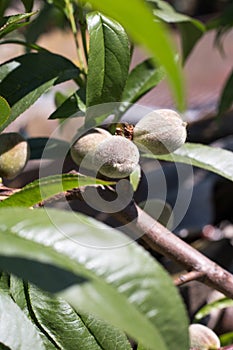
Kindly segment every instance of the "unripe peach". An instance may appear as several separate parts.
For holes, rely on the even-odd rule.
[[[209,350],[218,349],[220,346],[220,341],[217,335],[209,328],[201,324],[193,324],[189,326],[190,344],[191,349],[200,350]]]
[[[11,179],[15,177],[22,171],[26,164],[29,158],[30,154],[29,146],[27,142],[20,134],[11,132],[13,133],[2,133],[0,136],[0,177],[4,177],[8,179]]]
[[[139,152],[137,147],[133,143],[133,142],[121,136],[111,136],[99,144],[93,156],[93,161],[95,166],[100,173],[110,178],[123,178],[129,176],[133,172],[137,165],[139,161]]]
[[[161,110],[156,110],[144,116],[135,126],[134,130],[133,141],[137,144],[139,148],[146,152],[151,151],[154,155],[166,154],[170,153],[174,151],[183,145],[186,139],[187,135],[186,128],[186,124],[181,118],[178,113],[172,110],[166,109],[159,109]]]
[[[72,159],[79,166],[85,157],[85,160],[83,164],[85,168],[92,169],[93,167],[92,158],[95,151],[97,147],[101,142],[107,138],[112,136],[109,132],[103,129],[99,128],[96,128],[91,130],[87,133],[74,142],[74,143],[71,147],[71,151],[70,151]]]

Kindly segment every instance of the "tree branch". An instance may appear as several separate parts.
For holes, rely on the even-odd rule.
[[[183,241],[148,215],[137,206],[138,218],[136,224],[137,228],[145,234],[141,237],[150,247],[173,260],[185,267],[189,271],[195,271],[203,274],[203,278],[199,276],[198,280],[221,292],[228,297],[233,298],[233,275],[209,259],[201,253]]]
[[[122,225],[127,224],[128,234],[136,239],[140,238],[144,242],[153,250],[162,254],[184,267],[188,271],[192,271],[189,276],[195,275],[199,281],[219,291],[228,297],[233,298],[233,275],[192,247],[179,238],[137,206],[133,200],[122,211],[111,213],[111,217],[117,219]],[[116,193],[110,188],[106,188],[100,187],[98,191],[102,198],[108,201],[115,199]],[[67,191],[66,196],[67,200],[72,200],[76,198],[81,199],[83,193],[88,189],[85,187],[74,191]]]
[[[182,274],[175,278],[174,280],[174,284],[177,286],[179,286],[194,280],[199,280],[205,276],[205,273],[202,271],[191,271],[185,274]]]

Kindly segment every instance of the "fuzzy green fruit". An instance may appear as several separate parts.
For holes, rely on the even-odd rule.
[[[0,177],[4,177],[8,179],[11,179],[15,177],[22,171],[26,164],[29,158],[30,154],[29,146],[27,142],[20,134],[11,132],[13,133],[4,133],[0,135]]]
[[[139,152],[137,148],[133,143],[133,142],[121,136],[112,136],[99,144],[94,154],[93,158],[94,166],[98,169],[100,173],[110,178],[123,178],[129,176],[133,172],[137,165],[139,161]]]
[[[91,130],[83,136],[82,136],[77,140],[74,143],[71,147],[71,151],[70,151],[73,161],[78,165],[80,165],[84,159],[83,166],[88,169],[92,169],[93,167],[92,157],[98,145],[104,140],[109,137],[111,137],[111,134],[107,131],[103,129],[99,128],[94,128],[96,129]]]
[[[140,149],[147,152],[150,151],[155,155],[166,154],[170,153],[181,147],[184,143],[186,139],[187,135],[186,128],[186,124],[181,118],[178,113],[172,110],[166,109],[162,109],[160,110],[156,110],[148,114],[141,119],[135,126],[134,130],[133,141],[137,144]]]
[[[200,350],[209,350],[218,349],[220,346],[220,341],[217,335],[209,328],[201,324],[193,324],[189,326],[190,344],[191,349]]]

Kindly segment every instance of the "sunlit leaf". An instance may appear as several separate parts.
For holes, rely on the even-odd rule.
[[[24,314],[18,306],[13,301],[10,296],[9,296],[1,292],[0,297],[0,342],[12,350],[17,350],[21,349],[28,350],[34,349],[35,350],[45,350],[41,339],[38,332],[35,327],[31,322]]]
[[[80,89],[64,100],[59,107],[49,116],[49,119],[65,119],[71,117],[84,116],[84,113],[86,109],[85,102],[85,91],[82,89]]]
[[[93,185],[99,184],[106,185],[112,184],[112,182],[108,182],[94,178],[82,176],[83,175],[63,174],[61,175],[57,175],[45,177],[35,181],[27,185],[20,190],[4,200],[0,202],[0,208],[5,207],[10,207],[14,206],[23,207],[30,207],[57,194],[62,193],[65,191],[82,186]]]
[[[60,293],[74,307],[94,314],[117,326],[152,350],[168,350],[172,348],[176,350],[186,350],[188,346],[187,320],[185,310],[178,293],[170,278],[157,262],[142,248],[121,233],[91,218],[80,214],[49,209],[41,209],[33,210],[22,208],[1,208],[0,213],[0,267],[2,256],[6,268],[6,258],[15,257],[33,260],[41,263],[50,264],[71,272],[87,280],[86,282],[77,284]],[[25,269],[21,268],[20,277],[24,278]],[[36,270],[34,269],[32,277],[35,282]],[[56,280],[56,273],[51,278],[51,282]],[[11,265],[9,260],[9,270]]]
[[[8,103],[4,98],[0,96],[0,126],[5,123],[8,118],[9,118],[11,111],[10,107]]]
[[[130,59],[129,41],[124,29],[119,23],[97,12],[92,12],[87,15],[87,22],[90,39],[90,44],[88,62],[87,89],[87,95],[86,97],[87,107],[110,102],[115,102],[120,101],[128,74]],[[87,110],[86,124],[94,125],[93,118],[93,114],[89,115]]]
[[[229,307],[233,307],[233,300],[228,298],[222,298],[218,300],[217,300],[202,307],[195,315],[195,320],[198,321],[200,320],[211,313],[212,311],[217,310],[218,310]]]
[[[35,14],[37,12],[30,12],[32,13],[27,13],[14,15],[6,17],[0,18],[0,39],[11,32],[19,28],[28,24],[28,23],[24,21],[29,18]]]
[[[61,298],[57,298],[48,293],[44,292],[33,286],[29,285],[27,291],[30,302],[30,306],[37,321],[43,331],[51,338],[58,348],[65,349],[74,350],[78,349],[87,350],[130,350],[131,348],[125,334],[105,322],[104,322],[82,312],[76,313],[68,303]]]
[[[144,157],[157,159],[188,164],[204,169],[208,170],[224,177],[232,181],[233,181],[233,153],[230,151],[215,147],[212,147],[200,144],[189,143],[185,143],[184,145],[173,153],[166,155],[154,155],[150,154],[144,155]]]
[[[157,21],[154,21],[153,13],[149,6],[140,0],[134,0],[133,5],[129,2],[124,0],[112,1],[109,7],[109,0],[90,0],[89,2],[97,9],[115,19],[124,26],[125,29],[136,43],[141,44],[148,49],[148,50],[164,68],[172,87],[178,105],[180,109],[184,109],[184,91],[183,82],[180,64],[175,59],[175,55],[170,38],[164,26]]]
[[[0,130],[1,131],[29,107],[47,90],[54,85],[70,79],[78,79],[80,72],[78,68],[70,61],[62,56],[45,51],[43,51],[36,53],[29,53],[15,58],[0,65],[0,93],[8,102],[11,107],[11,115],[5,123],[1,125]]]

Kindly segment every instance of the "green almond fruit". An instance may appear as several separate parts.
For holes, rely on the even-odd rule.
[[[209,328],[201,324],[193,324],[189,326],[190,345],[191,349],[200,350],[212,350],[220,348],[220,341],[217,335]]]
[[[107,138],[112,136],[109,132],[103,129],[99,128],[96,128],[91,130],[76,140],[71,147],[70,153],[72,158],[76,165],[81,165],[82,161],[83,163],[83,167],[89,169],[93,169],[93,165],[92,158],[95,151],[97,147],[101,142]]]
[[[139,153],[138,149],[133,142],[122,136],[112,136],[106,139],[98,145],[94,154],[93,159],[94,165],[99,172],[107,177],[112,178],[123,178],[129,176],[135,169],[138,164],[139,160]]]
[[[159,109],[161,110],[156,110],[146,115],[136,124],[134,129],[133,140],[136,145],[144,152],[151,152],[156,155],[166,154],[171,153],[182,146],[186,140],[187,134],[186,127],[187,123],[184,122],[178,113],[172,110],[168,109]]]
[[[30,156],[30,151],[29,146],[27,142],[21,135],[17,133],[12,132],[10,133],[4,133],[0,134],[0,176],[8,179],[12,179],[22,172]]]

